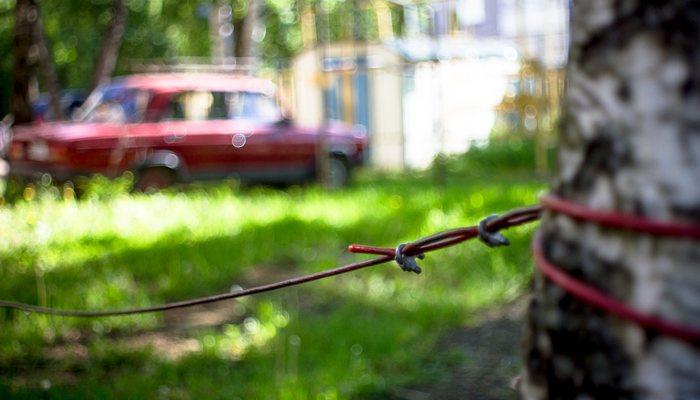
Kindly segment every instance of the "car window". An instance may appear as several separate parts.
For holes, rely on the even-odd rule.
[[[243,92],[228,93],[227,101],[228,105],[228,114],[230,119],[245,119],[256,120],[264,122],[274,122],[281,119],[281,113],[275,101],[270,97],[261,93]]]
[[[128,88],[118,85],[111,85],[97,90],[86,100],[81,119],[88,122],[119,123],[131,123],[141,121],[143,117],[151,97],[151,93],[145,90],[132,88]]]
[[[281,118],[281,113],[275,101],[270,97],[261,93],[247,92],[227,92],[192,91],[176,94],[166,108],[163,119],[168,120],[198,121],[207,120],[249,120],[261,122],[275,122]]]

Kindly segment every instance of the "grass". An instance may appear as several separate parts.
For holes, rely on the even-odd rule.
[[[513,246],[491,250],[474,242],[430,254],[422,263],[423,275],[408,274],[389,264],[302,286],[225,303],[219,308],[227,318],[191,328],[181,324],[183,316],[148,315],[97,319],[56,318],[0,309],[0,398],[36,398],[45,395],[55,399],[90,398],[231,398],[320,399],[391,398],[398,388],[415,386],[439,378],[455,357],[436,350],[436,342],[445,331],[469,323],[474,311],[508,301],[523,293],[532,270],[528,247],[532,226],[508,231]],[[534,203],[545,184],[525,173],[503,173],[488,177],[467,174],[451,175],[445,188],[434,188],[428,176],[383,176],[365,174],[350,188],[328,193],[313,187],[284,189],[242,188],[229,184],[192,186],[181,192],[173,191],[150,195],[104,190],[81,201],[63,200],[59,189],[38,186],[27,200],[0,209],[0,294],[6,299],[63,308],[100,309],[141,306],[211,294],[319,270],[367,258],[344,251],[350,242],[390,246],[449,228],[474,224],[483,216]]]

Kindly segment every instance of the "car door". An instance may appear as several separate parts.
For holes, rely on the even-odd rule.
[[[77,171],[102,174],[113,178],[123,171],[121,167],[124,145],[123,141],[128,128],[126,124],[108,123],[94,123],[84,124],[77,124],[67,125],[65,130],[70,132],[66,137],[74,140],[74,147],[70,162],[72,168]]]
[[[239,162],[239,172],[242,178],[261,182],[298,182],[309,176],[313,171],[315,155],[314,136],[297,130],[290,121],[284,118],[273,98],[263,93],[249,91],[227,92],[227,100],[232,131],[233,158]]]
[[[150,94],[144,91],[129,88],[119,84],[113,84],[101,88],[86,101],[87,105],[80,121],[76,122],[56,125],[62,128],[57,131],[57,136],[74,142],[74,151],[71,157],[70,162],[74,170],[86,173],[98,173],[110,176],[115,176],[124,171],[127,164],[126,150],[128,146],[128,136],[132,125],[139,120],[141,111],[139,99],[143,99],[145,104]]]
[[[163,143],[158,147],[159,151],[171,151],[179,157],[190,179],[217,179],[229,176],[235,176],[247,181],[260,182],[289,182],[298,181],[313,172],[314,158],[313,135],[293,131],[291,124],[284,121],[276,104],[272,98],[262,93],[247,91],[217,91],[193,90],[172,94],[159,123],[160,139]]]
[[[159,142],[158,151],[164,151],[171,152],[179,157],[183,168],[190,179],[216,179],[236,174],[239,168],[240,160],[233,157],[232,130],[231,123],[226,116],[225,106],[221,93],[204,90],[192,90],[179,92],[172,95],[160,119],[159,126]]]

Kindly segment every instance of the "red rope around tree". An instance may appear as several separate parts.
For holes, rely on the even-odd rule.
[[[650,329],[662,334],[680,339],[696,346],[700,346],[700,329],[695,328],[667,321],[656,316],[642,313],[628,306],[598,289],[564,272],[560,267],[553,264],[546,259],[543,253],[541,241],[541,235],[538,231],[533,242],[533,253],[537,267],[549,280],[583,302],[593,306],[603,311],[633,322],[645,328]]]
[[[657,316],[643,313],[628,306],[598,289],[568,274],[559,267],[547,260],[543,252],[540,233],[537,233],[533,243],[533,253],[536,265],[546,278],[580,300],[597,308],[635,323],[643,327],[687,342],[696,346],[700,346],[700,329],[665,320]],[[544,208],[579,220],[594,222],[606,227],[624,229],[657,236],[664,236],[700,240],[700,227],[693,226],[676,222],[668,222],[649,219],[640,216],[595,210],[552,195],[542,197],[541,202]]]
[[[656,236],[664,236],[700,240],[700,227],[686,224],[679,222],[673,222],[661,221],[635,215],[604,211],[593,209],[553,195],[546,195],[541,198],[541,204],[548,210],[581,220],[594,222],[606,227],[624,229],[648,234]]]

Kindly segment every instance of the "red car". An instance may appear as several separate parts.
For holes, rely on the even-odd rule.
[[[29,178],[49,173],[57,182],[97,173],[113,178],[127,171],[134,171],[137,189],[161,188],[177,182],[235,177],[245,182],[266,183],[299,183],[313,179],[318,175],[320,155],[328,155],[328,183],[337,186],[347,183],[353,168],[363,162],[367,141],[364,130],[330,122],[321,128],[299,127],[283,115],[275,99],[275,86],[269,81],[252,77],[221,74],[144,74],[119,78],[90,94],[72,122],[54,123],[16,127],[9,152],[10,175],[19,178]]]

